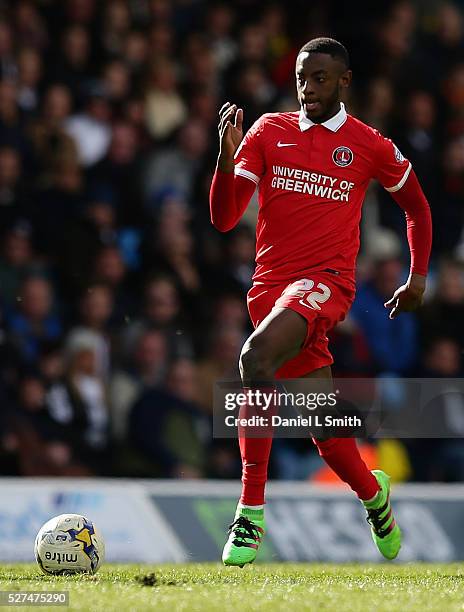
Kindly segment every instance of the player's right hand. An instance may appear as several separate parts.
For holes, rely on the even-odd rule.
[[[239,108],[234,104],[227,102],[222,107],[219,112],[220,121],[218,126],[220,143],[220,150],[218,162],[218,166],[221,170],[228,171],[233,171],[234,156],[243,138],[243,110]]]

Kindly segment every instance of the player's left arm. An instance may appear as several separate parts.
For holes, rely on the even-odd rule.
[[[399,206],[405,211],[408,241],[411,257],[410,273],[407,282],[396,290],[390,300],[385,303],[385,307],[391,310],[389,316],[392,319],[402,312],[414,311],[421,305],[426,286],[426,279],[432,241],[432,227],[430,207],[409,161],[405,159],[391,140],[384,138],[379,133],[379,143],[377,159],[377,177],[386,190],[389,191]]]

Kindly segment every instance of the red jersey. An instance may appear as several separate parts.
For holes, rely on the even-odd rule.
[[[405,184],[412,167],[392,142],[377,131],[347,113],[342,103],[341,110],[332,118],[322,124],[315,124],[304,115],[303,111],[265,114],[247,132],[235,156],[235,174],[253,181],[258,187],[259,212],[256,233],[256,269],[253,278],[255,284],[273,284],[306,277],[309,272],[327,269],[338,271],[340,275],[354,282],[355,263],[359,247],[359,228],[362,205],[370,179],[376,178],[390,193],[399,190]]]

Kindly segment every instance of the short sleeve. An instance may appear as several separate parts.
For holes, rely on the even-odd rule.
[[[244,137],[237,150],[235,156],[235,175],[242,176],[252,181],[257,185],[264,174],[265,170],[263,139],[263,132],[265,124],[265,114],[253,124]]]
[[[392,192],[398,191],[403,186],[407,179],[411,170],[411,163],[405,158],[397,147],[390,139],[384,137],[376,131],[377,143],[374,172],[375,177],[387,191]]]

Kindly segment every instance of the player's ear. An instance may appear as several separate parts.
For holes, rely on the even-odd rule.
[[[339,79],[339,83],[342,88],[347,88],[350,86],[352,79],[352,72],[351,70],[347,70],[343,73],[342,73]]]

